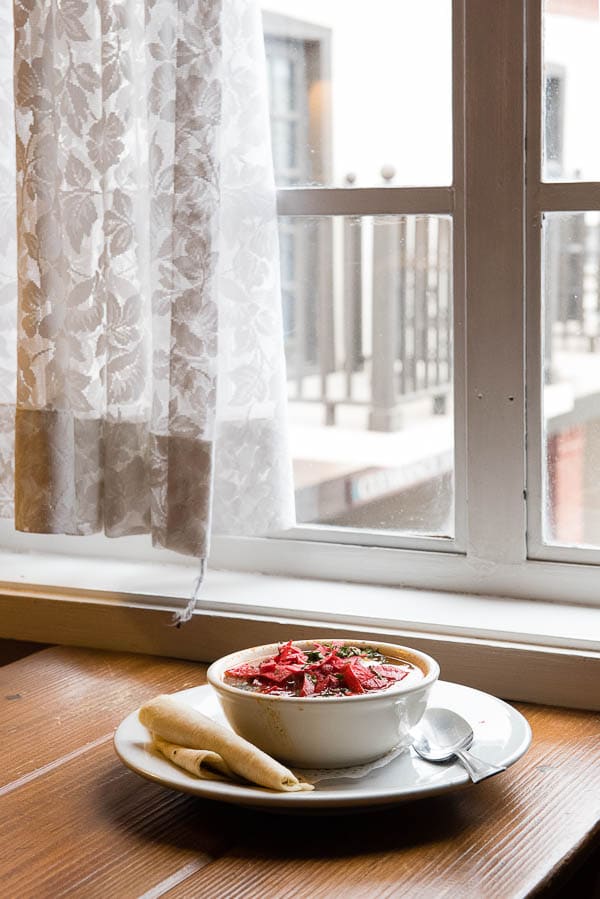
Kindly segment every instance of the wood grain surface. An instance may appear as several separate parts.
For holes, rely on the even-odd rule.
[[[0,879],[3,897],[26,899],[64,896],[121,899],[252,897],[488,897],[497,899],[544,894],[594,846],[600,817],[600,715],[535,706],[518,706],[532,724],[533,744],[527,755],[508,771],[488,781],[453,794],[359,814],[295,816],[269,814],[206,801],[170,791],[142,779],[122,766],[112,749],[112,733],[122,718],[152,694],[179,690],[204,682],[205,666],[175,660],[59,647],[44,650],[0,669],[3,757],[0,814]]]
[[[111,740],[115,728],[130,711],[158,692],[171,692],[206,683],[206,666],[199,663],[85,649],[54,647],[0,668],[0,694],[2,705],[2,732],[4,749],[0,771],[0,785],[5,785],[100,739]]]

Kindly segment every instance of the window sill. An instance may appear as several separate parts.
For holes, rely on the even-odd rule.
[[[3,552],[2,557],[3,580],[0,586],[0,637],[140,652],[208,661],[234,649],[292,637],[356,635],[407,643],[431,653],[440,661],[443,679],[462,682],[510,699],[600,710],[600,608],[417,590],[209,570],[195,619],[179,630],[169,626],[172,612],[187,598],[196,570],[188,565],[146,563],[120,559],[104,560],[81,557]]]

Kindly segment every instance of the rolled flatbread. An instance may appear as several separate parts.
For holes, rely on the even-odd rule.
[[[228,780],[240,780],[219,754],[209,750],[190,749],[165,741],[153,733],[153,747],[162,753],[167,759],[190,773],[203,779]]]
[[[219,724],[184,702],[169,695],[162,694],[140,707],[139,718],[142,724],[161,740],[182,748],[196,750],[206,750],[218,754],[229,768],[236,774],[251,782],[277,791],[294,792],[314,789],[313,785],[302,782],[288,769],[264,752],[243,738]]]

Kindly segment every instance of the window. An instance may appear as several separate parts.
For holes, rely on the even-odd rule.
[[[262,0],[275,172],[278,185],[282,285],[298,527],[271,540],[213,540],[214,566],[481,593],[597,602],[596,566],[600,560],[600,491],[595,473],[600,452],[596,390],[600,309],[600,183],[593,182],[600,132],[589,114],[600,72],[595,46],[600,27],[597,3],[587,0],[533,0],[494,5],[483,23],[475,0],[422,0],[418,3],[373,0],[367,16],[359,4]],[[5,546],[146,558],[146,540],[133,538],[121,545],[98,538],[67,540],[4,534]]]
[[[263,18],[269,79],[274,169],[282,203],[289,202],[289,214],[280,217],[281,262],[292,441],[295,467],[297,520],[320,527],[319,537],[327,540],[335,529],[343,529],[344,539],[363,541],[365,531],[378,531],[377,540],[395,545],[397,531],[454,545],[454,463],[452,218],[448,215],[406,215],[400,202],[397,214],[367,215],[364,186],[371,186],[370,193],[386,197],[395,176],[405,182],[448,183],[451,179],[451,92],[435,86],[451,84],[451,4],[440,0],[402,9],[388,0],[380,0],[367,20],[360,9],[329,1],[312,10],[287,0],[264,0]],[[347,214],[336,213],[330,204],[340,186],[350,201]],[[394,58],[394,37],[382,37],[381,21],[388,21],[391,35],[404,35],[400,60]],[[415,113],[416,105],[433,103],[427,127]],[[355,54],[358,40],[362,49],[359,65]]]
[[[288,347],[290,414],[300,526],[277,543],[251,549],[253,561],[270,570],[302,573],[308,552],[318,573],[368,580],[527,596],[593,598],[595,573],[586,563],[600,563],[600,490],[596,485],[596,403],[593,385],[597,361],[596,330],[600,317],[599,236],[600,185],[593,181],[598,154],[596,127],[589,113],[600,74],[595,49],[600,27],[598,4],[589,0],[532,0],[498,5],[483,24],[475,2],[374,3],[369,14],[333,2],[301,6],[292,0],[263,0],[273,113],[282,88],[275,83],[283,46],[302,67],[305,98],[297,108],[327,110],[327,138],[321,140],[318,129],[296,130],[295,179],[278,174],[283,278],[296,289],[292,331],[303,338]],[[300,35],[325,28],[318,55],[327,67],[310,83],[308,53]],[[310,159],[326,147],[328,175],[310,173]],[[392,54],[388,35],[417,51]],[[276,36],[269,33],[269,15],[279,16]],[[278,129],[273,128],[274,158],[278,159]],[[349,38],[362,23],[360,44]],[[303,250],[290,251],[290,233]],[[375,113],[386,126],[371,127]],[[353,47],[352,73],[346,56]],[[400,141],[393,128],[405,126]]]
[[[215,539],[213,561],[216,565],[483,593],[595,601],[600,547],[600,491],[595,474],[600,453],[598,341],[600,334],[600,183],[593,182],[598,151],[595,119],[589,114],[600,72],[595,46],[600,33],[599,5],[591,0],[534,0],[494,5],[483,24],[475,0],[421,0],[417,3],[373,0],[367,17],[359,4],[262,0],[275,170],[279,188],[281,266],[289,382],[290,424],[297,490],[298,528],[275,539],[236,542]],[[94,540],[60,541],[26,535],[6,538],[13,545],[85,554]],[[120,547],[110,542],[110,554],[144,555],[135,538]]]
[[[324,621],[331,629],[414,634],[418,644],[443,660],[445,677],[467,680],[463,658],[468,659],[468,683],[514,698],[597,706],[597,612],[600,554],[600,367],[600,180],[600,129],[592,110],[600,75],[597,0],[512,0],[484,5],[478,0],[373,0],[368,4],[321,0],[262,0],[280,224],[281,267],[298,527],[272,539],[213,539],[212,567],[231,570],[207,580],[208,608],[175,636],[161,614],[187,594],[192,575],[188,562],[154,551],[149,565],[146,539],[64,538],[2,532],[5,548],[52,554],[34,567],[24,555],[3,558],[3,579],[16,584],[10,621],[23,618],[20,584],[41,583],[28,623],[7,634],[209,659],[237,646],[278,638]],[[40,595],[50,593],[59,586],[58,612],[40,614]],[[577,602],[590,608],[499,600],[488,596]],[[376,584],[424,588],[466,595],[374,589]],[[236,570],[299,577],[284,581],[235,575]],[[332,581],[324,597],[304,576]],[[93,554],[113,564],[88,565]],[[81,626],[72,609],[81,606]]]
[[[541,350],[543,355],[542,422],[541,435],[542,475],[541,520],[532,520],[531,549],[536,555],[596,561],[596,552],[600,546],[596,435],[600,413],[597,381],[600,287],[599,220],[592,179],[599,177],[597,163],[598,137],[590,126],[587,111],[599,73],[596,48],[600,35],[600,16],[597,3],[547,1],[543,13],[543,69],[546,85],[544,142],[542,148],[542,168],[548,194],[535,200],[541,223],[541,277],[542,311]],[[586,182],[583,196],[574,182]],[[562,195],[558,206],[558,189]]]

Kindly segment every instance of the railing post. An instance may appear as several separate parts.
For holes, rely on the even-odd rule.
[[[596,352],[598,347],[600,316],[600,223],[596,221],[588,227],[588,247],[590,274],[590,288],[591,300],[590,317],[589,352]]]
[[[415,382],[415,390],[429,387],[429,356],[428,335],[429,321],[428,298],[429,256],[429,219],[420,215],[416,220],[415,227],[415,245],[414,256],[415,278],[414,296]]]
[[[565,279],[563,275],[565,267],[563,263],[563,242],[562,237],[564,230],[562,220],[550,214],[543,221],[542,244],[543,252],[542,261],[545,268],[543,302],[543,384],[550,384],[553,380],[553,363],[556,326],[560,320],[560,328],[564,331],[563,297]]]
[[[346,383],[346,398],[352,398],[352,374],[363,367],[362,334],[362,217],[345,216],[343,222],[343,276],[344,320],[344,364]],[[346,186],[353,186],[357,177],[353,172],[346,175]]]
[[[451,287],[452,279],[451,256],[451,223],[448,219],[440,217],[437,221],[437,264],[436,287],[436,385],[445,388],[438,393],[434,394],[433,403],[433,414],[445,414],[447,410],[448,387],[452,376],[451,364],[452,358],[451,319]]]
[[[568,271],[569,282],[568,287],[568,296],[567,319],[577,324],[581,333],[583,322],[584,264],[585,254],[585,223],[583,214],[569,216]]]
[[[407,308],[408,292],[407,276],[408,272],[408,230],[409,220],[406,215],[398,218],[398,313],[397,354],[401,366],[399,376],[398,392],[401,397],[409,392],[408,379],[408,351],[407,344],[408,312]]]
[[[313,274],[317,280],[317,322],[318,360],[322,402],[325,408],[325,425],[330,426],[335,424],[335,402],[329,396],[328,374],[335,371],[334,301],[333,268],[333,256],[332,221],[330,217],[323,217],[315,222],[317,233],[317,272]]]
[[[299,220],[292,223],[288,220],[284,220],[284,224],[280,224],[281,234],[280,240],[285,241],[284,250],[287,257],[283,271],[287,272],[288,280],[284,282],[293,305],[293,325],[288,356],[288,372],[290,381],[295,381],[296,389],[295,399],[299,400],[303,398],[304,390],[304,380],[307,373],[309,350],[306,324],[307,320],[308,287],[307,280],[310,269],[308,263],[309,248],[304,226]]]
[[[372,403],[369,419],[369,429],[380,431],[398,430],[402,425],[402,412],[397,403],[397,396],[395,370],[397,338],[397,296],[400,238],[398,221],[387,216],[375,220],[373,230],[372,361],[371,395]],[[387,166],[382,169],[382,175],[387,182],[391,182],[395,173],[393,167]]]

